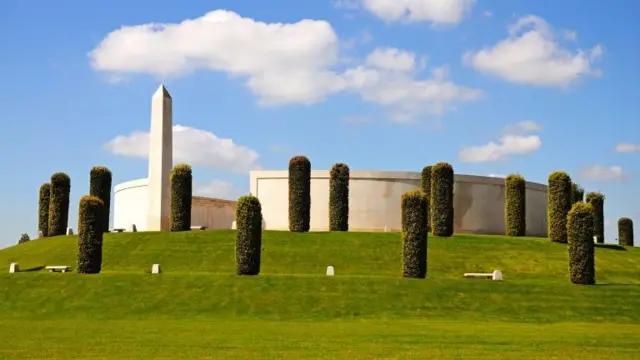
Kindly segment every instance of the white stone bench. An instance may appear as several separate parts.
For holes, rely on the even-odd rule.
[[[16,273],[20,271],[19,265],[16,263],[11,263],[10,265],[9,272],[12,273]]]
[[[207,228],[206,226],[194,225],[196,226],[192,226],[191,225],[190,230],[206,230]]]
[[[108,231],[113,233],[116,232],[120,233],[125,231],[125,229],[123,228],[113,228],[115,229],[111,229]]]
[[[59,271],[63,273],[64,273],[71,270],[70,266],[46,266],[45,269],[46,269],[50,272],[54,272]]]
[[[503,280],[502,272],[499,270],[495,270],[491,273],[465,273],[464,276],[466,278],[483,278],[490,279],[498,281]]]

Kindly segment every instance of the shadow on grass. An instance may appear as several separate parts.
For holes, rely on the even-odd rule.
[[[38,266],[36,267],[28,268],[24,269],[20,269],[20,272],[34,272],[39,271],[45,268],[45,266]]]
[[[597,248],[614,250],[619,251],[626,251],[628,250],[624,247],[620,245],[614,244],[595,244],[596,249]]]

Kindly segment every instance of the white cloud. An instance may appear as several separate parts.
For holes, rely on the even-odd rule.
[[[489,18],[493,17],[493,13],[490,11],[484,11],[483,14],[485,17]]]
[[[332,5],[333,7],[338,9],[353,10],[357,9],[361,6],[360,5],[358,0],[332,0]]]
[[[640,144],[624,143],[618,143],[615,148],[616,152],[625,153],[640,152]]]
[[[303,20],[293,23],[266,23],[247,18],[230,11],[216,10],[201,17],[172,24],[147,24],[123,27],[108,34],[90,54],[92,67],[120,80],[134,74],[148,74],[159,77],[185,76],[198,70],[218,71],[246,79],[246,86],[259,97],[259,102],[264,105],[307,104],[320,101],[332,93],[349,91],[359,94],[364,101],[380,104],[389,108],[393,118],[408,121],[423,113],[441,113],[456,103],[474,100],[483,93],[479,90],[460,86],[449,80],[446,66],[432,69],[430,78],[420,79],[419,72],[425,69],[426,61],[417,59],[415,54],[391,48],[374,49],[364,61],[341,71],[335,69],[343,63],[339,53],[341,43],[331,25],[327,21]]]
[[[522,134],[540,131],[541,129],[540,125],[532,121],[523,121],[518,123],[506,126],[504,130],[505,134],[501,137],[498,142],[491,141],[484,145],[465,147],[460,150],[458,155],[461,162],[490,162],[503,160],[513,155],[522,155],[534,152],[542,146],[542,141],[538,135],[519,135]]]
[[[527,120],[523,121],[513,124],[507,125],[503,131],[507,134],[523,134],[527,133],[538,132],[542,130],[542,126],[533,121]]]
[[[186,163],[195,166],[200,166],[238,173],[242,173],[261,168],[258,162],[258,153],[250,148],[236,144],[233,140],[219,138],[211,132],[181,125],[173,125],[173,164]],[[120,135],[109,141],[104,146],[107,150],[117,155],[147,159],[149,150],[149,132],[135,131],[128,135]]]
[[[469,52],[464,55],[463,61],[483,73],[495,76],[514,83],[543,86],[566,86],[584,76],[599,76],[602,72],[594,67],[594,62],[602,56],[603,50],[602,45],[597,45],[588,50],[580,50],[572,51],[563,47],[556,39],[556,35],[550,25],[543,19],[536,16],[531,15],[521,18],[508,29],[508,37],[491,47]],[[576,39],[577,33],[565,30],[562,34],[564,38]]]
[[[472,9],[475,4],[475,0],[362,0],[362,6],[367,10],[376,16],[386,21],[430,22],[434,24],[439,24],[454,25],[460,23],[468,12]]]
[[[199,196],[222,199],[231,200],[235,200],[240,196],[248,194],[250,192],[248,190],[237,187],[230,182],[215,179],[205,183],[199,183],[194,186],[193,192],[195,196]]]
[[[582,168],[579,173],[579,177],[585,180],[597,182],[612,182],[617,181],[624,180],[628,178],[628,174],[624,172],[621,166],[611,166],[591,165]]]

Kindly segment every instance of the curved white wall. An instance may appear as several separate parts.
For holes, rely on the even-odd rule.
[[[146,178],[120,183],[114,187],[114,214],[113,227],[118,228],[129,229],[132,224],[136,225],[138,231],[147,231],[148,190],[148,181]],[[231,229],[235,218],[235,201],[226,200],[194,196],[192,199],[192,213],[191,226],[205,226],[210,229]]]
[[[382,230],[397,231],[401,229],[401,195],[407,191],[420,188],[421,173],[415,172],[351,171],[349,191],[349,220],[350,230],[361,231],[371,230],[378,231]],[[504,216],[504,179],[466,175],[455,175],[454,196],[454,231],[489,234],[503,234],[505,225]],[[250,188],[252,194],[260,199],[266,229],[281,230],[288,230],[288,171],[251,171]],[[318,231],[328,230],[329,170],[313,170],[311,174],[311,230]],[[531,236],[546,236],[546,185],[527,183],[527,234]]]

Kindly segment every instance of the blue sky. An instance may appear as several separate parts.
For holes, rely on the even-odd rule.
[[[162,81],[174,98],[174,124],[180,125],[175,157],[193,164],[197,193],[230,198],[248,191],[248,171],[255,168],[285,169],[291,155],[306,154],[316,169],[326,169],[336,162],[347,162],[352,169],[416,170],[438,161],[451,162],[458,173],[483,175],[519,172],[532,181],[545,182],[550,171],[565,170],[588,190],[600,190],[606,194],[607,242],[617,238],[614,222],[623,215],[640,222],[638,175],[640,168],[640,138],[637,60],[639,56],[640,26],[634,14],[640,13],[640,3],[633,1],[606,2],[567,0],[560,6],[547,1],[453,1],[413,0],[310,1],[278,0],[190,1],[180,5],[173,1],[148,0],[103,2],[6,0],[0,12],[0,66],[2,117],[0,166],[4,169],[0,197],[0,248],[15,243],[21,233],[36,234],[38,187],[57,171],[67,172],[72,180],[70,226],[75,227],[78,199],[88,192],[88,172],[93,165],[106,165],[114,172],[114,183],[146,177],[145,135],[149,125],[150,96]]]

